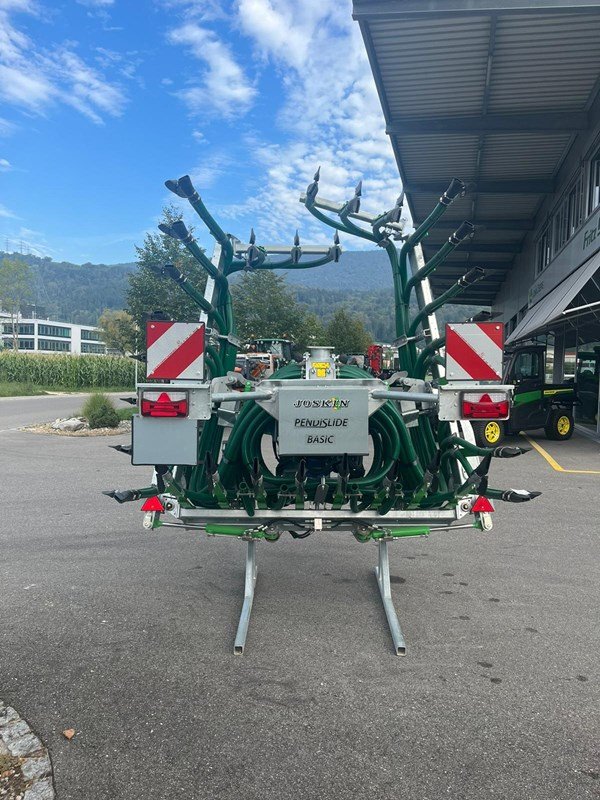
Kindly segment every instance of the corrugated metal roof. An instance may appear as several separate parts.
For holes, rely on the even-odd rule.
[[[444,265],[444,276],[431,278],[434,291],[441,291],[466,266],[485,260],[486,265],[503,264],[463,296],[494,297],[516,253],[506,252],[524,239],[545,196],[539,189],[550,186],[581,128],[581,121],[598,93],[600,69],[600,2],[575,6],[567,0],[533,0],[518,10],[512,2],[473,2],[469,11],[461,0],[354,0],[354,14],[360,23],[403,180],[407,186],[407,198],[415,223],[424,220],[453,175],[471,183],[472,192],[451,206],[444,229],[434,232],[424,244],[425,257],[430,257],[450,233],[449,220],[478,219],[495,221],[496,228],[478,227],[468,252],[457,251]],[[502,220],[517,220],[521,225],[499,229]],[[570,128],[571,115],[580,124]],[[488,251],[497,244],[498,253]],[[454,126],[444,124],[447,117]]]
[[[480,173],[482,178],[513,177],[532,177],[553,175],[557,165],[565,153],[571,137],[570,133],[504,133],[500,134],[486,134],[484,143]]]

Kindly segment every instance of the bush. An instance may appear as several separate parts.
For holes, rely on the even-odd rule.
[[[81,415],[87,419],[91,429],[102,428],[116,428],[119,424],[119,416],[109,397],[103,394],[100,393],[91,395],[84,405],[82,410]]]

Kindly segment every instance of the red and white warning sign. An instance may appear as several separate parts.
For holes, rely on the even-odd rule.
[[[190,380],[202,380],[204,376],[204,344],[205,328],[204,323],[186,323],[162,321],[148,321],[146,328],[147,360],[147,379]]]
[[[447,381],[465,380],[488,381],[502,381],[504,334],[504,327],[502,323],[484,322],[486,323],[462,323],[446,325],[446,377]]]

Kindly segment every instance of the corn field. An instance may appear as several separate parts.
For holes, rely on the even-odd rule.
[[[113,387],[117,388],[133,388],[135,384],[135,361],[126,357],[83,355],[42,355],[11,352],[0,352],[0,382],[17,382],[58,389],[101,388]]]

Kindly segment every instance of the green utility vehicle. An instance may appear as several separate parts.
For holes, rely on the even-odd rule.
[[[481,446],[499,445],[506,435],[517,434],[521,431],[544,429],[547,438],[555,440],[567,440],[572,436],[574,426],[573,408],[576,398],[576,387],[573,381],[558,384],[546,382],[545,375],[546,346],[541,343],[506,349],[503,382],[514,385],[514,394],[513,405],[509,419],[502,421],[492,420],[472,423],[476,441]]]

